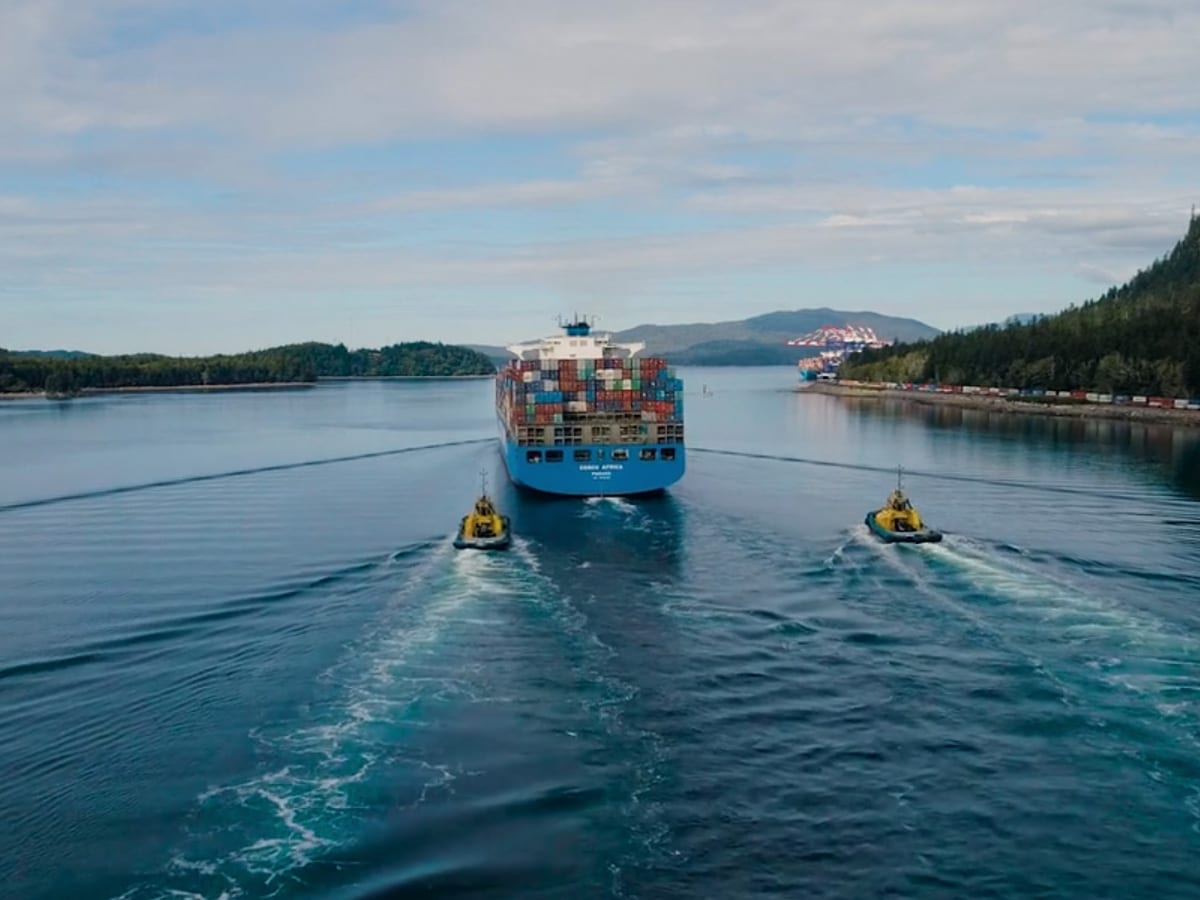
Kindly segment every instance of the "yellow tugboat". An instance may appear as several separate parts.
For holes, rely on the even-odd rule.
[[[462,518],[454,544],[457,549],[501,550],[506,549],[511,545],[510,518],[499,513],[486,491],[486,475],[484,472],[481,492],[471,512]]]
[[[941,533],[925,525],[918,512],[902,489],[899,470],[897,488],[890,493],[885,507],[868,513],[865,520],[867,525],[876,536],[889,543],[911,543],[940,542],[943,538]]]

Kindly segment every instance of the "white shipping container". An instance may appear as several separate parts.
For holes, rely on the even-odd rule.
[[[1177,409],[1188,409],[1188,399],[1176,399],[1174,402],[1174,407]]]
[[[1131,402],[1135,404],[1139,404],[1143,405],[1146,404],[1148,399],[1147,396],[1141,395],[1135,395],[1131,398]]]
[[[569,412],[587,412],[588,406],[587,401],[571,401],[566,404]]]
[[[524,371],[522,374],[523,381],[526,383],[531,383],[534,379],[535,373],[532,371]]]
[[[1111,404],[1113,401],[1113,394],[1101,393],[1097,395],[1097,402],[1104,404]]]
[[[1090,402],[1098,402],[1099,398],[1099,394],[1095,392],[1089,392],[1085,394],[1086,400]]]

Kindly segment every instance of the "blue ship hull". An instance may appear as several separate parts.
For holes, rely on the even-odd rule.
[[[509,478],[517,486],[554,495],[587,497],[598,496],[625,496],[657,492],[677,482],[685,472],[685,450],[683,445],[619,445],[599,444],[564,446],[522,447],[510,439],[500,422],[501,452]],[[654,459],[641,459],[642,449],[654,451]],[[613,459],[613,452],[623,450],[628,454],[626,459]],[[538,461],[530,461],[530,451],[536,452]],[[663,459],[664,450],[675,457]]]

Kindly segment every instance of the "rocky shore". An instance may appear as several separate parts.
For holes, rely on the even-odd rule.
[[[1200,428],[1200,411],[1139,406],[1075,402],[1035,401],[1024,398],[1010,398],[998,396],[909,391],[894,389],[877,389],[822,382],[815,382],[810,385],[796,388],[797,392],[868,399],[898,401],[922,405],[952,406],[989,412],[1069,418],[1118,420]]]

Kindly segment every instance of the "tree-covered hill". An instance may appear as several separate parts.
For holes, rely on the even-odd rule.
[[[311,366],[317,377],[377,377],[392,376],[433,377],[487,375],[497,371],[493,361],[484,354],[467,347],[420,341],[390,345],[377,349],[348,350],[344,344],[331,345],[318,343],[305,343],[276,348]]]
[[[932,382],[985,386],[1066,390],[1084,389],[1117,394],[1138,394],[1175,397],[1200,396],[1200,218],[1193,218],[1186,234],[1170,252],[1122,286],[1082,305],[1023,324],[993,325],[973,330],[946,333],[932,339],[859,352],[842,364],[840,377],[869,381]]]
[[[348,350],[343,344],[303,343],[238,354],[201,357],[171,357],[153,354],[67,358],[11,353],[0,348],[0,393],[47,391],[56,394],[72,394],[87,389],[302,383],[315,381],[318,377],[427,376],[486,375],[496,370],[490,359],[465,347],[425,342],[409,342],[373,349]]]

